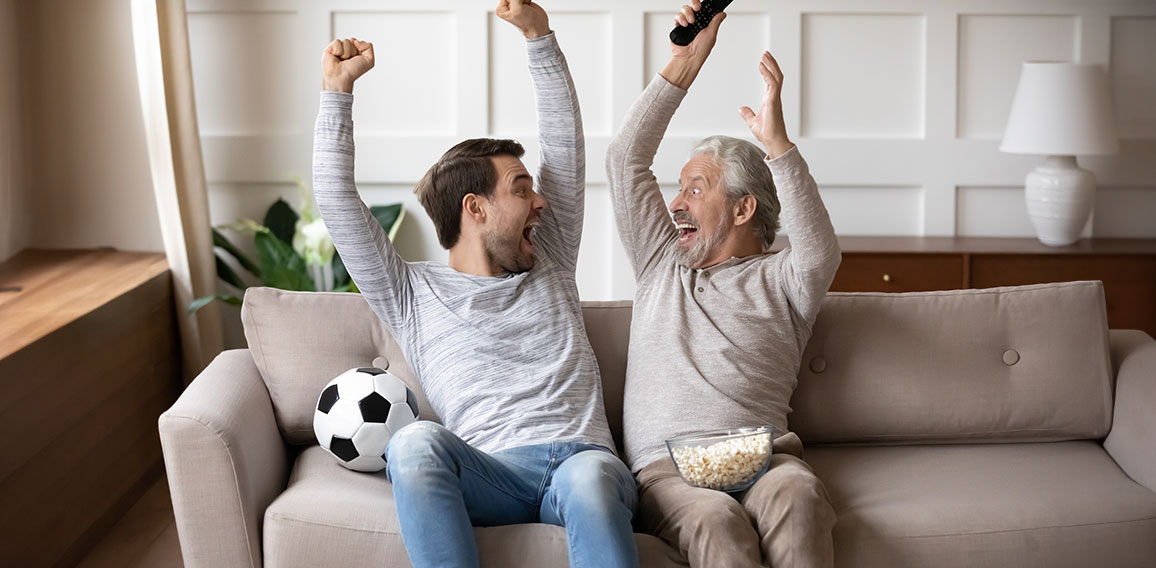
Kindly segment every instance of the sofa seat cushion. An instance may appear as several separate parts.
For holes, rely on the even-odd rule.
[[[410,567],[402,539],[391,487],[384,472],[370,474],[347,471],[319,446],[314,445],[303,450],[297,459],[286,490],[267,508],[264,519],[263,540],[265,566],[274,568],[287,566]],[[482,565],[492,567],[542,567],[567,565],[566,537],[563,528],[542,524],[524,524],[474,529]],[[678,552],[656,537],[640,534],[636,536],[643,567],[661,568],[686,566]]]
[[[808,447],[805,458],[825,484],[839,519],[834,532],[837,564],[856,567],[955,566],[1050,566],[1149,566],[1156,555],[1156,495],[1128,478],[1098,443],[1086,441],[1022,444],[856,447]]]

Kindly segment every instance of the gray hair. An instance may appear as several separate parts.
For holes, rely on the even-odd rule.
[[[752,220],[752,229],[762,241],[764,249],[770,249],[779,228],[779,218],[781,207],[772,175],[764,160],[766,153],[749,141],[727,136],[712,136],[703,140],[695,146],[691,153],[691,157],[706,156],[716,159],[723,170],[723,188],[729,203],[734,203],[746,195],[754,196],[757,204]]]

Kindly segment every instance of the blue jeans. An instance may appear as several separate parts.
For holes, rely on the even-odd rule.
[[[571,567],[604,568],[639,565],[631,520],[638,501],[635,480],[627,467],[604,446],[563,442],[517,447],[490,455],[474,448],[445,428],[433,422],[420,421],[403,428],[392,437],[386,452],[388,478],[392,482],[402,535],[408,555],[414,567],[477,567],[479,562],[472,526],[494,526],[540,522],[565,527],[568,543],[569,560]]]

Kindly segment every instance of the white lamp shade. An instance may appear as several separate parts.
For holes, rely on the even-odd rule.
[[[1118,142],[1106,76],[1099,66],[1085,64],[1024,62],[1022,71],[1000,150],[1009,153],[1076,156],[1083,155],[1111,154],[1118,151]]]

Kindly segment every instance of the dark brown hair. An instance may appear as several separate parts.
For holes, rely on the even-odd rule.
[[[520,158],[525,154],[521,144],[513,140],[483,138],[466,140],[449,149],[425,174],[414,189],[419,201],[434,223],[440,244],[446,249],[452,248],[459,239],[461,231],[462,201],[466,195],[471,193],[489,199],[496,188],[498,173],[490,157],[504,155]]]

